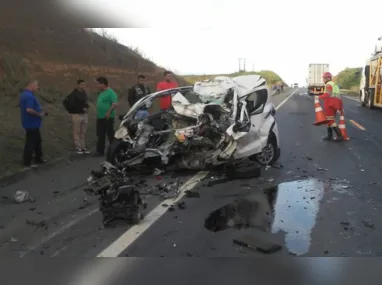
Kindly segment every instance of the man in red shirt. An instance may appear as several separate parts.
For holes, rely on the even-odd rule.
[[[161,91],[179,87],[178,86],[178,83],[174,80],[172,71],[166,71],[162,74],[164,75],[164,80],[158,83],[157,86],[157,91]],[[167,95],[167,96],[160,97],[160,109],[162,110],[166,110],[170,108],[171,106],[171,95]]]

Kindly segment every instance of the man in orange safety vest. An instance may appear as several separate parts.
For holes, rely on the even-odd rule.
[[[336,141],[338,142],[343,141],[343,137],[341,131],[336,123],[335,118],[337,111],[342,111],[343,107],[342,100],[340,96],[340,91],[338,87],[332,80],[332,76],[330,72],[326,72],[323,74],[323,78],[325,86],[324,94],[320,95],[318,99],[323,99],[324,103],[324,108],[327,120],[329,120],[327,127],[327,136],[322,139],[328,141]],[[333,131],[336,133],[337,137],[333,139]]]

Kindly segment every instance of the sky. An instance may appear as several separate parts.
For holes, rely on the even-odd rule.
[[[382,1],[370,0],[354,1],[354,5],[347,1],[321,0],[290,1],[278,0],[259,1],[251,0],[119,0],[108,1],[104,0],[81,0],[80,4],[72,0],[67,0],[69,4],[83,10],[89,9],[98,10],[109,17],[123,22],[127,28],[107,28],[108,32],[114,35],[120,43],[132,47],[136,47],[156,63],[180,74],[213,74],[237,72],[239,65],[238,58],[246,58],[246,70],[271,70],[276,72],[289,84],[296,83],[305,84],[309,63],[328,63],[333,75],[347,67],[362,67],[373,51],[378,37],[382,36],[381,20],[377,15],[368,17],[374,11],[381,11]]]

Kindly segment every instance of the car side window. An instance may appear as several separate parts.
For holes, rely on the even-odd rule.
[[[249,95],[246,100],[247,104],[247,109],[249,113],[251,113],[255,111],[261,107],[263,104],[263,107],[266,103],[268,99],[268,91],[267,89],[263,89],[254,92]]]

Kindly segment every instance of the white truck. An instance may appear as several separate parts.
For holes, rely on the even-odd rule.
[[[329,70],[329,64],[309,64],[309,68],[307,82],[308,89],[307,93],[310,95],[320,95],[324,93],[324,90],[325,84],[324,84],[322,76],[324,72],[328,72]]]

